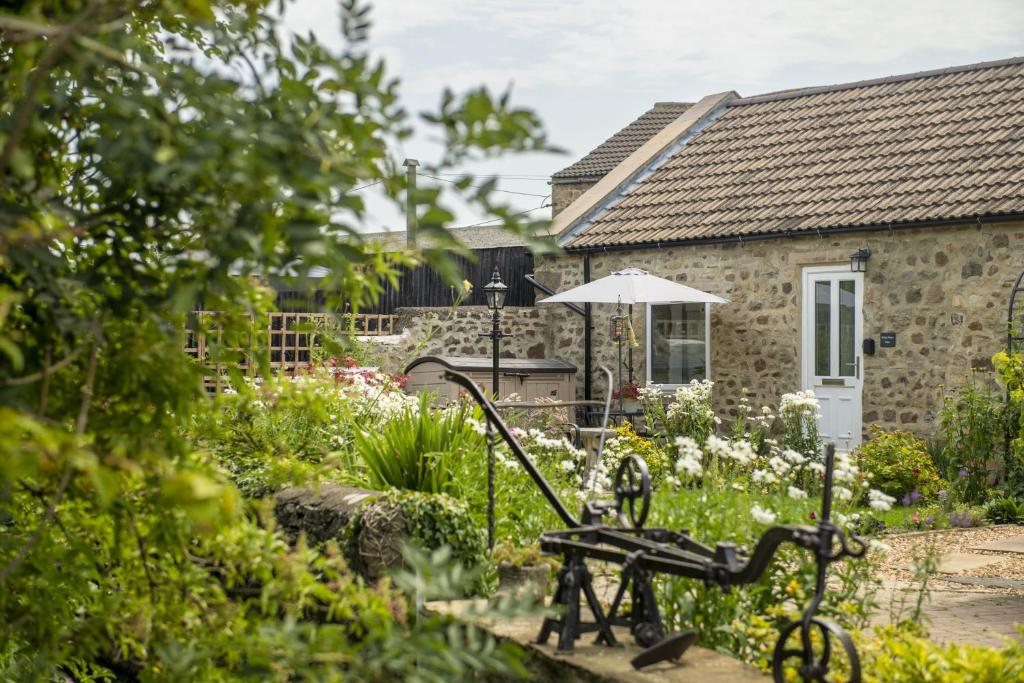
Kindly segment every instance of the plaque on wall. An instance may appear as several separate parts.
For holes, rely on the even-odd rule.
[[[879,338],[879,343],[880,347],[885,348],[890,348],[896,346],[896,332],[881,332]]]

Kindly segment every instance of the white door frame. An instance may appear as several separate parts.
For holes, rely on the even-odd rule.
[[[801,363],[803,388],[813,390],[818,394],[843,393],[852,401],[853,414],[847,415],[848,433],[830,435],[841,450],[848,450],[860,444],[863,427],[863,365],[862,361],[864,273],[851,272],[848,264],[823,266],[810,266],[802,269],[802,308]],[[834,283],[830,291],[830,374],[817,376],[815,365],[815,295],[813,282],[828,279]],[[847,375],[839,371],[839,287],[836,283],[844,280],[855,282],[854,315],[854,369],[847,368]]]

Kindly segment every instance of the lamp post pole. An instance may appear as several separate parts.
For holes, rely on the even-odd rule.
[[[503,307],[508,290],[507,286],[501,279],[500,273],[496,265],[491,280],[484,288],[487,306],[492,312],[492,324],[490,332],[480,334],[484,337],[490,337],[492,341],[492,394],[496,402],[499,397],[499,367],[500,339],[513,335],[501,332],[500,325],[500,312]],[[494,457],[494,437],[493,428],[489,421],[488,426],[488,456],[487,467],[488,507],[487,511],[488,523],[488,547],[493,550],[495,533],[495,517],[494,502],[495,498],[494,483],[495,466]]]

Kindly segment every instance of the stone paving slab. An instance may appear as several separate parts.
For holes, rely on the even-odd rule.
[[[1005,637],[1022,639],[1015,625],[1024,623],[1024,596],[986,591],[970,590],[965,586],[963,590],[931,590],[923,609],[924,622],[932,639],[943,644],[968,644],[992,647],[1003,647]],[[908,590],[908,586],[891,586],[884,589],[876,596],[882,608],[871,618],[872,625],[881,625],[889,623],[888,606],[896,593]],[[916,595],[912,589],[908,598],[912,602]]]
[[[1024,554],[1024,536],[1016,536],[986,543],[970,548],[972,550],[995,552],[1012,553]]]
[[[539,665],[545,672],[544,680],[556,680],[561,682],[670,683],[765,683],[770,677],[735,659],[701,647],[691,647],[678,662],[664,662],[636,671],[629,661],[643,650],[633,642],[626,627],[613,627],[614,632],[622,646],[614,648],[593,644],[595,634],[586,634],[577,641],[574,652],[570,654],[556,653],[557,636],[553,635],[547,645],[539,645],[533,642],[539,630],[541,620],[539,616],[524,617],[483,625],[497,637],[512,640],[524,647],[531,659],[542,659]],[[429,602],[426,608],[441,613],[459,614],[475,601]],[[539,664],[527,662],[532,672]]]
[[[997,556],[977,554],[973,553],[949,553],[942,555],[939,559],[938,572],[945,574],[957,574],[965,571],[969,571],[1000,562],[1005,559]]]

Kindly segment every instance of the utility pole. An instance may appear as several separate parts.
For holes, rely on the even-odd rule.
[[[407,235],[407,246],[413,249],[416,245],[416,208],[414,195],[416,190],[417,168],[419,164],[417,159],[406,158],[403,163],[407,170],[406,174],[407,178],[406,203]]]

